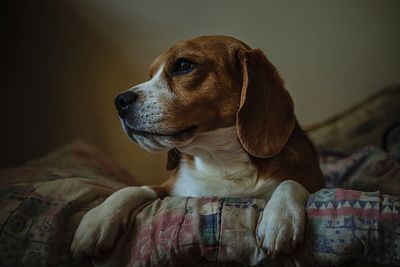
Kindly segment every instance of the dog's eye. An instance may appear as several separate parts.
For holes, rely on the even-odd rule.
[[[182,75],[188,73],[192,71],[195,65],[195,64],[186,59],[178,59],[175,64],[173,69],[172,74],[173,76],[178,75]]]

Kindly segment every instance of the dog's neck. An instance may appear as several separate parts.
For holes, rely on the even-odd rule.
[[[218,177],[226,179],[237,179],[254,176],[256,171],[249,158],[248,154],[245,152],[238,139],[235,127],[229,127],[227,128],[220,128],[216,130],[200,134],[193,139],[189,144],[180,148],[181,151],[192,156],[193,156],[193,167],[196,172],[202,176]]]
[[[197,135],[188,145],[178,148],[184,153],[191,155],[193,157],[185,157],[181,162],[178,170],[175,175],[176,181],[171,194],[178,196],[190,196],[194,197],[207,196],[226,197],[230,196],[235,197],[247,197],[268,198],[277,185],[276,181],[269,179],[258,179],[257,167],[251,162],[248,154],[242,147],[238,139],[235,127],[222,128],[209,132]]]

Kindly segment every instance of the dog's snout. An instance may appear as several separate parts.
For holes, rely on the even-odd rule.
[[[115,99],[115,105],[121,117],[124,117],[125,113],[134,102],[137,98],[137,94],[131,91],[126,91],[126,92],[119,94]]]

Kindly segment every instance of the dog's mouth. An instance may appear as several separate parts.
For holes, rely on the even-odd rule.
[[[158,137],[172,139],[182,140],[193,136],[194,132],[196,131],[198,127],[196,125],[192,125],[190,126],[178,131],[168,132],[148,131],[135,129],[135,128],[128,127],[129,133],[130,135],[141,136],[147,138],[154,138]]]

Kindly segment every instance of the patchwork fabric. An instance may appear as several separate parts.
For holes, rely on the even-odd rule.
[[[94,264],[115,264],[123,266],[186,266],[198,262],[202,259],[223,263],[234,262],[243,266],[255,265],[270,266],[277,262],[269,260],[257,243],[254,232],[265,203],[261,200],[229,198],[225,199],[205,198],[167,198],[146,207],[138,214],[130,232],[125,234],[112,253]],[[336,265],[354,259],[360,259],[392,265],[400,265],[400,198],[381,194],[377,192],[370,193],[338,189],[324,189],[312,195],[307,204],[308,220],[305,245],[318,265]],[[115,259],[124,259],[116,263]]]
[[[335,265],[351,259],[364,259],[368,261],[391,265],[400,265],[400,197],[386,195],[382,195],[378,192],[363,192],[350,190],[334,189],[324,189],[310,196],[307,205],[308,228],[307,229],[306,239],[318,262],[330,265]]]
[[[91,208],[99,204],[112,193],[125,186],[136,184],[131,176],[93,148],[81,143],[76,143],[50,155],[43,159],[31,162],[19,168],[0,171],[0,266],[177,266],[186,266],[190,264],[201,266],[247,266],[251,265],[268,266],[279,265],[279,260],[270,260],[258,246],[255,234],[258,220],[265,204],[264,200],[233,198],[167,198],[149,203],[136,213],[132,213],[127,231],[119,238],[115,248],[99,258],[90,260],[72,261],[69,249],[73,234],[83,215]],[[399,254],[400,238],[399,197],[374,192],[370,193],[343,189],[324,189],[312,195],[307,203],[307,230],[303,247],[319,265],[335,265],[351,259],[360,259],[387,264],[400,265]],[[372,146],[347,157],[338,156],[322,158],[322,166],[330,185],[356,186],[361,180],[367,186],[378,183],[381,188],[397,191],[399,183],[399,144],[394,144],[388,154]]]

